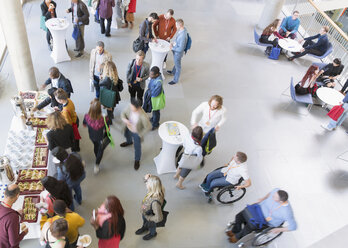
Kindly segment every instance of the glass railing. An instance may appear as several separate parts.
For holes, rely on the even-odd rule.
[[[286,0],[282,10],[284,16],[290,16],[294,10],[298,10],[300,12],[299,16],[300,22],[300,27],[298,32],[302,37],[306,37],[318,34],[321,27],[324,26],[328,26],[329,28],[328,37],[329,35],[329,40],[333,47],[333,52],[322,61],[326,63],[332,62],[334,58],[341,58],[342,63],[345,67],[339,78],[340,83],[343,84],[348,77],[348,38],[347,34],[342,31],[331,19],[325,12],[321,11],[317,5],[311,0]]]

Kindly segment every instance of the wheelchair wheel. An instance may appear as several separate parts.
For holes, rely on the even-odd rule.
[[[282,232],[278,233],[273,233],[269,231],[273,229],[274,228],[268,228],[266,229],[260,233],[256,235],[256,236],[253,240],[252,245],[258,247],[258,246],[262,246],[269,243],[278,237],[282,234]]]
[[[245,195],[246,191],[246,189],[244,188],[237,190],[233,187],[235,186],[229,186],[225,187],[218,193],[217,198],[218,201],[224,204],[227,204],[235,202],[239,200]]]

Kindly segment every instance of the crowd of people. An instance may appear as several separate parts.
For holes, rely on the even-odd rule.
[[[47,126],[49,130],[46,135],[49,150],[55,165],[49,176],[44,177],[41,181],[45,191],[40,195],[41,229],[41,236],[40,240],[45,247],[76,247],[80,228],[85,225],[85,219],[75,212],[75,203],[82,205],[83,193],[80,184],[86,177],[85,163],[79,154],[80,148],[79,119],[73,102],[70,98],[74,92],[70,80],[61,73],[58,68],[53,67],[49,69],[49,79],[42,85],[41,89],[48,87],[48,97],[32,109],[37,111],[49,105],[55,110],[47,117]],[[169,82],[170,86],[179,82],[181,71],[181,62],[190,39],[182,19],[174,20],[174,10],[170,9],[164,14],[151,13],[140,25],[139,36],[144,43],[142,49],[136,52],[135,57],[128,64],[126,78],[131,103],[122,111],[120,118],[124,126],[125,142],[121,143],[120,147],[134,146],[134,169],[139,170],[142,152],[141,142],[147,132],[160,128],[160,112],[165,106],[165,94],[163,88],[163,80],[160,70],[157,66],[151,67],[144,60],[150,43],[161,39],[171,42],[170,47],[173,53],[174,67],[166,72],[175,77]],[[109,135],[109,127],[113,125],[114,111],[121,99],[120,93],[124,88],[111,54],[105,48],[104,42],[98,41],[95,48],[91,51],[89,67],[90,89],[95,92],[95,98],[91,100],[88,113],[84,115],[82,123],[88,130],[89,138],[93,144],[95,157],[94,174],[100,173],[102,159],[105,148],[113,142]],[[223,103],[223,97],[214,94],[208,101],[203,102],[193,110],[190,123],[192,131],[189,135],[183,137],[183,152],[174,178],[178,180],[176,187],[181,190],[185,189],[183,182],[190,172],[204,166],[204,157],[211,153],[216,144],[216,135],[225,123],[227,110]],[[275,227],[274,232],[294,231],[297,225],[285,190],[275,189],[253,205],[246,208],[237,215],[233,229],[227,233],[231,242],[236,242],[251,231],[269,226]],[[90,223],[95,230],[99,248],[118,247],[125,234],[126,222],[121,201],[114,195],[110,195],[92,214]],[[146,174],[144,178],[147,193],[141,203],[142,226],[135,232],[136,235],[147,234],[142,239],[149,240],[157,235],[156,228],[165,226],[168,213],[164,209],[166,203],[164,186],[158,176]],[[210,194],[216,187],[233,186],[235,191],[252,186],[248,171],[246,153],[238,151],[225,166],[209,173],[199,186],[206,195]],[[6,248],[19,247],[20,242],[29,230],[24,226],[20,231],[19,222],[21,212],[11,209],[19,196],[19,187],[15,184],[7,186],[4,199],[0,205],[0,246]],[[100,23],[101,33],[109,38],[112,18],[112,8],[118,8],[121,18],[124,23],[123,28],[133,28],[136,0],[94,0],[89,2],[93,8],[95,21]],[[89,12],[86,4],[79,0],[71,0],[71,7],[66,11],[72,14],[73,29],[78,29],[76,44],[76,57],[80,57],[84,50],[84,26],[89,24]],[[277,39],[268,43],[268,38],[273,34],[279,38],[288,37],[294,39],[299,25],[298,12],[295,10],[292,17],[288,17],[281,23],[279,19],[266,28],[261,37],[264,42],[277,46]],[[340,70],[335,68],[340,65],[336,59],[333,64],[321,69],[313,68],[301,82],[301,87],[310,87],[320,74],[323,82],[335,80]],[[51,0],[44,0],[41,5],[42,21],[57,17],[56,3]],[[254,218],[256,213],[260,225],[250,226],[250,220],[245,215],[249,211]],[[52,36],[47,28],[46,38],[50,49]],[[283,222],[289,223],[286,227],[280,227]],[[151,119],[147,113],[152,113]]]

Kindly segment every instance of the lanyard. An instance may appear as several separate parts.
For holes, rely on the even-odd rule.
[[[170,19],[166,20],[165,18],[165,31],[167,31],[170,21]]]
[[[209,106],[209,119],[210,121],[212,117],[213,119],[213,117],[216,113],[218,111],[214,112],[211,116],[211,110]]]
[[[12,207],[8,204],[2,201],[0,202],[6,207],[10,208]]]
[[[242,164],[238,164],[235,166],[229,165],[229,166],[226,172],[224,173],[227,173],[230,169],[234,168],[238,168],[238,167],[242,166]]]
[[[135,64],[136,78],[138,77],[141,71],[142,65],[140,67],[138,72],[137,68],[137,64]]]

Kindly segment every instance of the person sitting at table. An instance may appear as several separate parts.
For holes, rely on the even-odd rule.
[[[187,176],[191,171],[191,169],[181,167],[181,162],[182,164],[183,160],[190,159],[186,156],[186,158],[184,155],[195,156],[199,162],[200,164],[203,159],[201,143],[201,141],[203,137],[203,131],[202,127],[198,126],[196,126],[192,131],[191,135],[183,137],[183,141],[184,153],[181,158],[179,162],[179,168],[178,166],[175,176],[174,174],[174,179],[179,179],[176,185],[176,187],[182,190],[186,188],[182,185],[182,184],[185,179]]]
[[[325,87],[334,88],[336,84],[335,81],[337,78],[342,72],[344,68],[344,65],[341,64],[341,60],[339,58],[335,58],[333,62],[328,64],[320,70],[318,79],[316,80],[322,82],[323,82]]]
[[[314,65],[313,65],[309,67],[306,73],[302,79],[295,87],[295,92],[299,95],[305,95],[309,93],[310,93],[313,95],[316,91],[318,87],[316,83],[316,81],[319,75],[319,67]]]
[[[295,53],[295,55],[287,59],[290,61],[303,56],[309,53],[309,54],[313,54],[318,56],[322,56],[329,48],[329,43],[327,33],[329,31],[329,27],[327,26],[323,26],[320,30],[319,34],[305,38],[305,42],[302,49],[300,53]],[[317,43],[316,43],[312,41],[314,39],[318,39]],[[298,41],[301,43],[303,40]]]
[[[268,44],[272,44],[274,48],[275,47],[278,45],[278,39],[283,39],[283,38],[277,31],[279,27],[280,23],[280,19],[275,19],[273,22],[264,29],[259,40],[261,43]],[[266,48],[265,53],[269,55],[270,51],[271,53],[272,46],[270,46]],[[273,35],[274,37],[271,36]]]
[[[348,95],[346,95],[340,104],[341,106],[341,103],[344,110],[340,117],[336,121],[332,119],[330,121],[328,125],[325,125],[323,124],[320,126],[328,131],[331,131],[336,130],[337,127],[340,126],[347,117],[348,111]]]
[[[67,94],[69,99],[73,90],[70,80],[65,77],[59,70],[57,67],[51,67],[49,70],[49,77],[41,87],[41,90],[43,90],[49,85],[51,85],[51,88],[60,88],[64,90]]]
[[[299,15],[299,11],[295,10],[291,16],[284,18],[281,24],[281,26],[279,30],[279,33],[282,37],[287,38],[295,39],[296,37],[296,32],[297,32],[300,25],[300,20],[298,19]]]

